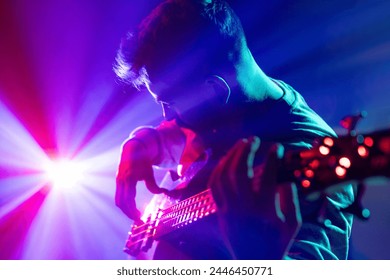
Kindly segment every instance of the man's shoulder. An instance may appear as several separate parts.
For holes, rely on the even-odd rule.
[[[279,103],[275,108],[272,113],[280,129],[280,135],[286,142],[295,146],[310,147],[316,139],[328,136],[333,137],[337,137],[337,136],[333,129],[326,123],[324,119],[309,106],[302,95],[292,87],[284,82],[283,81],[275,80],[275,81],[283,90],[284,94]]]

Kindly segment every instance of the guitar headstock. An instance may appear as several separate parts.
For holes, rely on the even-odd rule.
[[[282,180],[294,181],[303,193],[309,193],[326,190],[328,187],[342,183],[351,181],[360,182],[367,178],[381,176],[390,178],[390,130],[383,130],[368,134],[351,134],[337,138],[326,137],[320,140],[312,149],[299,152],[300,153],[287,153],[285,157],[283,176]]]

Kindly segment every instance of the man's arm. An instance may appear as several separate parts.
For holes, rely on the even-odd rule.
[[[144,181],[145,185],[149,191],[156,194],[166,192],[168,190],[158,187],[154,174],[153,166],[158,166],[170,169],[176,169],[178,165],[185,146],[185,135],[175,123],[171,122],[162,122],[157,128],[147,127],[140,127],[134,130],[122,146],[121,157],[116,178],[116,186],[115,203],[129,218],[135,221],[140,221],[140,213],[137,208],[135,200],[136,194],[136,186],[139,181]]]

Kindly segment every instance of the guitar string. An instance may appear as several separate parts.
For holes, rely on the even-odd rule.
[[[197,210],[211,206],[214,204],[211,194],[209,194],[210,189],[208,189],[196,195],[184,200],[177,204],[173,206],[166,209],[165,211],[177,207],[174,211],[170,211],[166,214],[164,213],[159,220],[161,221],[166,216],[170,214],[174,214],[179,212],[182,210],[188,210],[192,206],[197,203],[202,203],[205,201],[209,200],[209,204],[201,205],[193,210]],[[134,229],[139,232],[134,233],[132,232],[130,240],[133,238],[145,233],[147,233],[144,238],[153,236],[152,232],[159,226],[153,226],[149,223],[144,224],[139,226]],[[188,214],[187,212],[171,218],[164,220],[165,222],[182,216]],[[192,200],[196,201],[188,205],[184,204]],[[146,230],[138,231],[138,230],[146,226]],[[187,220],[182,221],[177,224],[184,223],[190,219],[185,219]],[[202,197],[202,195],[206,195],[202,198],[198,199],[198,197]],[[180,205],[186,205],[184,206],[180,207]],[[136,243],[142,239],[139,239]]]
[[[206,201],[210,200],[212,205],[213,201],[212,196],[210,192],[210,189],[206,189],[206,190],[183,201],[175,205],[164,210],[163,209],[163,214],[159,220],[163,220],[166,216],[168,220],[170,215],[172,215],[176,217],[178,217],[174,215],[182,216],[183,214],[187,214],[189,213],[177,214],[177,213],[184,210],[185,211],[192,207],[193,205],[200,204],[198,208],[203,206],[201,204]],[[209,206],[209,204],[204,204],[206,205],[203,205],[205,207]]]
[[[162,221],[164,216],[163,215],[160,219],[159,217],[160,223],[156,226],[152,226],[150,223],[146,224],[146,223],[134,229],[138,232],[132,232],[131,237],[130,239],[149,232],[150,234],[144,236],[146,237],[143,238],[152,236],[155,234],[151,234],[152,231],[156,229],[160,224],[161,226],[161,221]],[[188,210],[192,206],[197,203],[203,202],[208,200],[209,197],[205,197],[204,199],[196,201],[196,202],[181,208],[177,210],[170,213],[168,214],[176,213],[174,212],[179,212],[182,210]],[[176,216],[171,218],[165,219],[164,220],[165,223],[170,221],[170,220],[179,218],[184,216],[188,214],[188,212],[180,214]],[[213,205],[213,201],[212,201],[208,204],[202,205],[193,210],[198,210],[204,208],[206,208]],[[146,229],[141,231],[138,231],[139,229],[145,227],[146,227]],[[190,219],[187,219],[183,221],[177,224],[183,223],[189,220]],[[166,226],[163,225],[164,229]]]
[[[192,220],[206,216],[211,212],[213,212],[213,207],[215,204],[211,196],[206,196],[200,200],[197,200],[181,208],[176,211],[168,213],[167,215],[163,215],[160,220],[160,224],[164,222],[163,227],[168,223],[175,219],[180,221],[173,224],[171,224],[167,227],[174,227]],[[194,217],[194,216],[200,209],[201,215]],[[180,214],[174,214],[181,211],[185,212]],[[184,217],[184,221],[179,219]],[[164,216],[168,216],[165,219]],[[202,203],[207,202],[204,204]],[[195,207],[192,209],[190,208]]]

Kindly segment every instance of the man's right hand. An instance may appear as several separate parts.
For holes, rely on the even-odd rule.
[[[302,221],[297,191],[293,183],[278,183],[278,168],[283,150],[281,145],[272,146],[263,165],[254,166],[254,161],[260,146],[260,139],[256,137],[239,140],[220,161],[212,173],[208,183],[212,190],[214,198],[217,204],[221,231],[227,246],[231,248],[234,258],[241,259],[282,259],[288,251],[301,225]]]
[[[149,147],[140,139],[135,138],[131,138],[124,143],[122,147],[121,157],[116,178],[116,184],[115,203],[128,217],[136,222],[141,222],[141,216],[139,211],[136,206],[136,188],[138,181],[144,181],[145,184],[149,191],[155,194],[165,192],[168,190],[161,188],[159,188],[155,179],[152,164],[153,166],[153,153]]]

